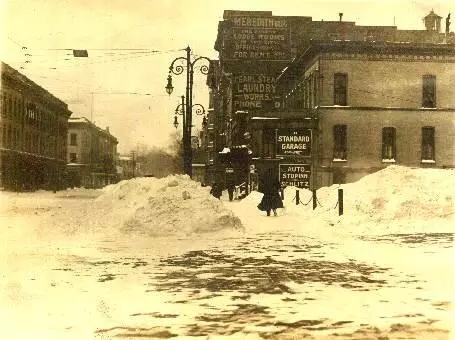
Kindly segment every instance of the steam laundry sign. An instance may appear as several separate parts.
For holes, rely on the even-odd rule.
[[[312,133],[311,129],[299,128],[301,129],[285,128],[278,128],[276,134],[277,156],[284,156],[295,155],[307,157],[311,157],[311,151]]]
[[[274,76],[262,74],[250,74],[246,75],[234,75],[233,80],[233,101],[234,109],[238,110],[247,109],[258,109],[263,107],[264,102],[269,102],[273,103],[273,107],[278,107],[280,104],[280,97],[276,92],[276,77]]]
[[[309,188],[310,186],[311,170],[311,166],[308,164],[279,164],[279,172],[280,182],[282,186],[294,186],[300,188]]]

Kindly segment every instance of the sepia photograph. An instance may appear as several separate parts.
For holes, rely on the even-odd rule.
[[[455,2],[451,0],[214,0],[0,0],[0,338],[7,340],[222,339],[239,340],[455,340]]]

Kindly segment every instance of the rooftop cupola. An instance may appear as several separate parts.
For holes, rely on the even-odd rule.
[[[434,14],[433,8],[430,13],[426,16],[425,15],[424,20],[425,26],[427,31],[437,32],[440,33],[441,29],[441,18],[443,18],[435,13]]]

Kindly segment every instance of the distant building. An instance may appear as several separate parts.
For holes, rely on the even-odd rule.
[[[0,123],[0,188],[17,191],[44,189],[51,190],[57,190],[65,187],[64,181],[66,169],[66,143],[68,124],[68,119],[71,114],[66,104],[13,68],[1,62]]]
[[[109,128],[103,129],[99,128],[85,117],[69,118],[68,139],[67,167],[68,177],[68,186],[73,187],[98,188],[118,182],[116,164],[117,146],[118,142],[116,138],[110,134]]]
[[[134,157],[130,156],[120,155],[118,158],[118,163],[117,161],[118,166],[119,180],[125,180],[133,178],[137,176],[138,175],[136,169],[136,161]]]
[[[366,174],[391,164],[414,166],[455,167],[454,138],[455,91],[452,84],[455,73],[455,34],[450,31],[450,16],[446,18],[446,32],[441,31],[441,17],[432,11],[424,18],[425,30],[400,30],[395,26],[359,26],[354,22],[343,21],[343,13],[339,13],[339,21],[314,21],[311,17],[297,16],[274,16],[270,11],[225,11],[223,18],[219,23],[215,48],[219,53],[219,61],[212,61],[207,79],[210,95],[206,147],[207,159],[207,176],[222,178],[226,168],[234,169],[236,185],[250,182],[252,174],[260,176],[270,168],[284,184],[312,188],[355,180]]]

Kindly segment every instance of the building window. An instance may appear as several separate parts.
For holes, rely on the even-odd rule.
[[[347,126],[345,125],[335,125],[333,129],[334,146],[333,157],[334,159],[339,160],[346,160],[347,158]]]
[[[436,106],[436,76],[432,75],[424,75],[423,78],[422,99],[422,107],[427,108],[435,108]]]
[[[73,146],[77,145],[77,134],[75,133],[71,133],[70,136],[70,145],[74,145]]]
[[[266,158],[275,158],[276,134],[276,129],[267,128],[263,130],[263,157]]]
[[[396,129],[392,127],[386,127],[382,129],[382,159],[386,161],[395,161],[396,155]]]
[[[435,131],[434,127],[423,127],[422,130],[422,161],[434,161],[435,159]]]
[[[334,76],[334,105],[346,106],[347,104],[347,87],[348,77],[346,73],[335,73]]]
[[[70,153],[70,163],[77,163],[77,154],[75,153]]]

